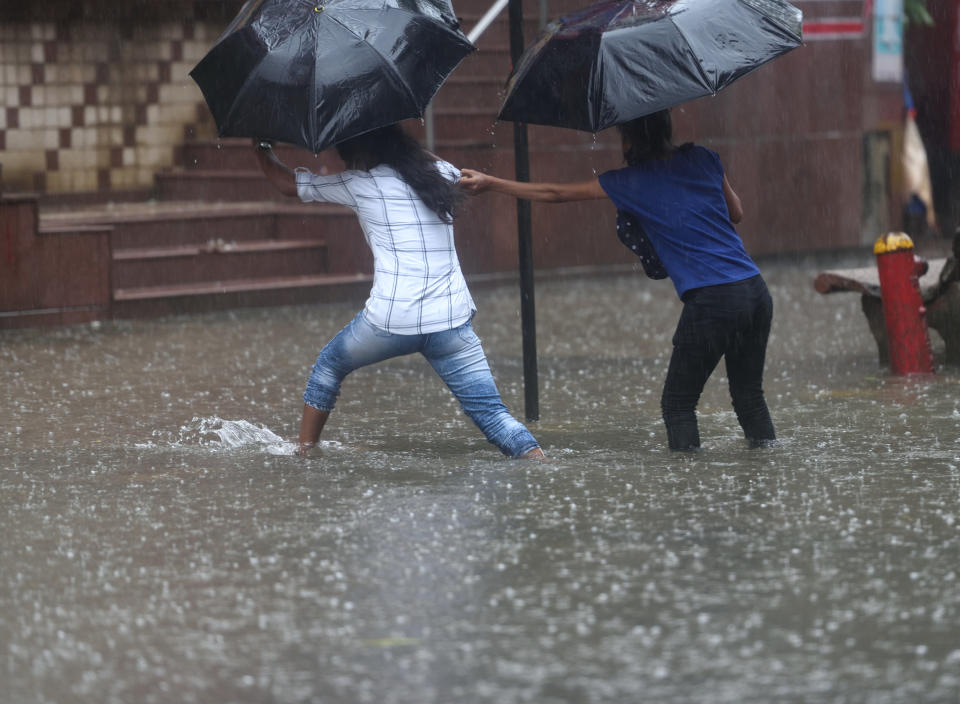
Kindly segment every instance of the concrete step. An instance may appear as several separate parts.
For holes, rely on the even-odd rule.
[[[225,214],[221,215],[134,221],[116,223],[112,239],[114,252],[150,247],[195,246],[199,243],[222,240],[227,241],[255,241],[274,237],[276,217],[270,210],[245,214]]]
[[[163,201],[179,201],[196,200],[208,202],[225,201],[242,202],[281,201],[287,198],[269,183],[259,170],[200,170],[170,169],[155,174],[156,190],[159,199]]]
[[[132,248],[169,247],[205,244],[212,240],[239,241],[319,236],[321,228],[327,234],[344,232],[344,226],[352,225],[355,219],[352,212],[339,206],[316,204],[305,205],[291,199],[286,201],[216,202],[192,201],[146,202],[103,205],[68,211],[41,212],[41,228],[107,226],[112,229],[111,245],[114,252]]]
[[[322,275],[288,276],[191,284],[136,287],[115,290],[110,314],[115,318],[154,317],[158,316],[258,306],[270,306],[317,302],[328,302],[348,300],[362,301],[368,292],[373,277],[368,274]]]
[[[352,211],[337,205],[299,203],[292,200],[286,203],[273,201],[245,202],[153,201],[137,203],[101,204],[75,210],[41,213],[41,229],[50,233],[94,230],[107,233],[110,243],[106,265],[113,290],[106,289],[104,301],[110,301],[108,315],[114,317],[151,316],[254,305],[269,305],[362,297],[368,292],[372,269],[372,257]],[[103,305],[97,310],[35,311],[39,316],[84,314],[91,319],[105,316]],[[8,327],[19,321],[0,321]]]
[[[288,276],[306,276],[327,273],[326,244],[322,239],[271,240],[239,241],[211,240],[208,244],[141,248],[131,248],[114,252],[112,264],[112,281],[115,290],[191,284],[203,285],[209,282],[224,282]]]
[[[372,253],[367,245],[355,214],[351,210],[342,207],[313,203],[300,207],[282,209],[276,213],[274,234],[277,239],[291,239],[307,237],[322,237],[326,244],[327,259],[326,270],[329,274],[371,273],[373,269]]]

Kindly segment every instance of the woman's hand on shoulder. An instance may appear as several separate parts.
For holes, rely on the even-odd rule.
[[[485,191],[489,189],[491,182],[491,178],[486,174],[470,169],[465,168],[460,170],[461,176],[459,182],[459,186],[466,192],[472,194],[477,194]]]

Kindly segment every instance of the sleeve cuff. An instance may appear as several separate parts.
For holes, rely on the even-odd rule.
[[[304,167],[296,167],[294,170],[296,187],[298,196],[303,200],[303,189],[311,185],[314,177],[314,174],[308,169]]]
[[[298,166],[294,168],[297,186],[304,185],[310,185],[314,175],[308,168]]]

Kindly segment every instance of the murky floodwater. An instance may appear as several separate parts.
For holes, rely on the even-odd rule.
[[[357,305],[307,306],[56,330],[0,333],[0,534],[0,687],[3,702],[175,703],[719,702],[957,702],[960,698],[960,372],[947,368],[931,379],[901,380],[881,370],[856,295],[819,296],[811,288],[815,265],[764,266],[776,306],[765,387],[783,447],[748,452],[731,409],[721,368],[710,382],[701,404],[702,454],[677,456],[666,452],[658,399],[679,307],[670,285],[631,274],[537,284],[542,421],[532,427],[552,461],[542,464],[507,461],[474,430],[422,358],[407,358],[358,372],[348,380],[319,456],[305,460],[282,455],[296,429],[305,374],[323,342],[351,318]],[[481,311],[475,322],[509,407],[522,415],[522,372],[516,286],[475,290]]]

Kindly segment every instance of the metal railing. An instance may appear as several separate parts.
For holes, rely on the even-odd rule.
[[[497,0],[481,18],[467,36],[471,43],[476,43],[477,40],[502,11],[507,7],[509,0]]]
[[[509,0],[496,0],[467,35],[470,42],[475,44],[479,38],[509,4]],[[433,106],[432,101],[427,107],[424,113],[425,141],[428,151],[435,152],[435,132]],[[539,0],[539,22],[541,29],[546,25],[548,14],[548,0]]]

